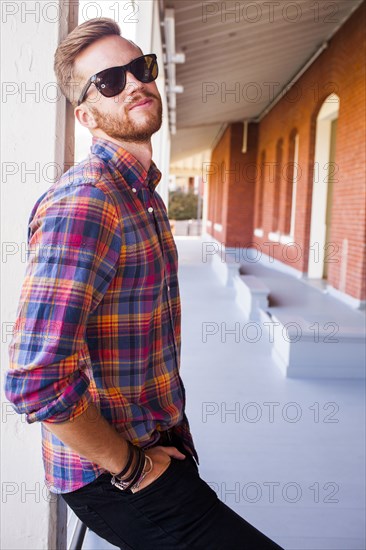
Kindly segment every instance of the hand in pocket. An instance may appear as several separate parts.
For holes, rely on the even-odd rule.
[[[181,460],[185,460],[186,456],[182,453],[175,447],[171,446],[156,446],[146,450],[145,454],[151,458],[153,467],[151,471],[147,474],[141,482],[138,489],[130,489],[134,493],[140,492],[139,491],[144,488],[147,487],[157,479],[158,479],[163,472],[168,468],[171,462],[171,458],[175,458]],[[149,467],[147,464],[147,470]]]

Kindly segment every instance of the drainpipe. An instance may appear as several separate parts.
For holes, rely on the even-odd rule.
[[[163,13],[163,17],[162,25],[164,33],[165,55],[165,62],[167,77],[167,88],[168,104],[170,127],[170,131],[174,136],[176,133],[176,94],[183,93],[184,88],[176,83],[176,64],[185,62],[185,54],[176,52],[175,47],[175,20],[174,9],[166,8]]]

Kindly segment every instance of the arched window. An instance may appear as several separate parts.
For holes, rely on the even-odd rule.
[[[340,98],[335,94],[331,94],[324,101],[319,111],[316,122],[316,132],[312,197],[310,235],[310,250],[308,268],[308,278],[326,279],[328,275],[328,263],[326,259],[326,254],[333,250],[330,240],[333,189],[333,185],[338,179],[338,170],[335,160],[335,150]],[[341,273],[345,274],[347,255],[347,251],[342,256]],[[342,275],[340,290],[345,282],[345,275]]]
[[[264,198],[265,172],[266,153],[264,149],[261,154],[260,161],[260,165],[258,185],[257,191],[257,228],[263,228],[263,220]]]
[[[285,194],[284,198],[285,202],[284,215],[284,231],[285,235],[294,236],[295,226],[296,202],[297,184],[300,171],[299,169],[298,158],[299,136],[296,130],[293,130],[290,135],[289,141],[288,158],[288,162],[284,170],[285,190]]]
[[[279,231],[280,227],[280,201],[281,197],[282,177],[283,151],[283,139],[281,138],[277,141],[276,150],[276,158],[274,176],[273,200],[272,221],[272,231]]]
[[[215,221],[218,225],[222,223],[222,214],[224,198],[225,173],[223,168],[224,164],[222,162],[216,176],[216,202]]]

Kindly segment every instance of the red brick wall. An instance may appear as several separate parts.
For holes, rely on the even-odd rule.
[[[220,140],[211,157],[210,167],[207,171],[209,183],[209,194],[208,219],[212,222],[212,226],[207,228],[208,232],[220,242],[225,242],[226,230],[227,193],[227,188],[228,184],[227,179],[223,173],[223,167],[229,166],[230,160],[231,128],[229,127],[224,133]],[[215,223],[223,225],[223,232],[219,231],[213,228]]]
[[[325,99],[333,92],[339,96],[340,100],[335,159],[338,169],[337,179],[334,183],[330,241],[337,247],[336,262],[328,265],[328,282],[335,288],[340,288],[340,275],[342,262],[347,261],[345,293],[361,300],[366,300],[365,215],[366,196],[365,175],[365,104],[365,37],[364,26],[366,5],[365,1],[331,40],[328,47],[296,83],[294,88],[283,97],[258,125],[249,124],[250,147],[245,155],[241,154],[242,134],[242,124],[238,123],[230,126],[213,152],[212,161],[217,164],[223,162],[230,167],[237,162],[243,164],[250,163],[252,159],[260,166],[262,152],[265,151],[267,168],[264,174],[263,226],[264,234],[263,239],[253,236],[253,229],[257,227],[260,177],[254,182],[244,176],[237,182],[232,174],[223,182],[218,178],[209,180],[210,195],[209,218],[214,224],[217,211],[221,212],[223,232],[219,234],[207,229],[216,238],[227,246],[238,246],[253,241],[268,254],[268,232],[275,230],[274,213],[279,212],[279,229],[285,232],[289,225],[289,212],[288,203],[291,196],[288,181],[275,175],[269,178],[269,167],[279,158],[278,141],[283,138],[282,163],[292,158],[292,137],[297,130],[299,137],[299,163],[301,171],[297,184],[295,239],[301,253],[297,262],[287,261],[285,245],[277,244],[274,248],[274,257],[303,272],[308,270],[314,159],[317,115]],[[342,244],[344,239],[348,239],[348,258],[342,258]],[[212,202],[217,194],[217,187],[221,188],[221,196],[216,203],[216,213],[213,212]],[[275,201],[278,185],[280,190],[279,206]]]
[[[243,123],[231,124],[231,142],[230,177],[228,191],[228,200],[226,230],[226,246],[244,246],[253,241],[252,236],[254,217],[254,211],[253,206],[255,199],[256,154],[257,150],[258,124],[249,124],[248,128],[247,149],[247,153],[242,153],[243,137]]]
[[[244,246],[252,241],[255,192],[255,187],[257,139],[257,124],[250,124],[248,130],[248,153],[242,154],[243,134],[243,123],[234,123],[227,128],[212,154],[209,181],[209,193],[208,218],[212,223],[212,227],[207,227],[207,231],[219,241],[229,247]],[[213,223],[219,223],[223,225],[222,231],[214,230]]]

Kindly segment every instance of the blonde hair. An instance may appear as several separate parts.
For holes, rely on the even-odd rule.
[[[78,26],[61,42],[56,50],[54,58],[54,69],[56,76],[57,82],[62,92],[74,107],[77,105],[77,98],[75,92],[79,92],[81,88],[80,75],[75,74],[75,59],[83,50],[96,41],[101,38],[110,35],[114,35],[121,36],[121,30],[118,24],[113,20],[109,18],[97,18],[86,21]],[[137,47],[131,40],[130,42]]]

